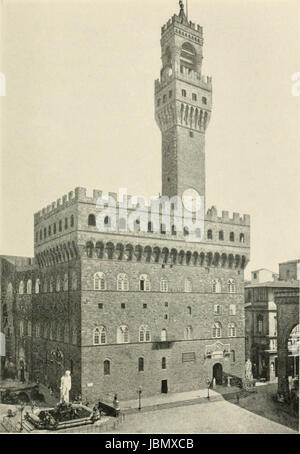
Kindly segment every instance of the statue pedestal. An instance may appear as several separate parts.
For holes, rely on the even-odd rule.
[[[253,392],[255,391],[255,387],[256,381],[253,379],[249,379],[245,378],[244,380],[243,378],[243,388],[249,392]]]

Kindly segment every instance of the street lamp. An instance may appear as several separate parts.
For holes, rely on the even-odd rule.
[[[209,392],[210,387],[211,383],[211,381],[208,377],[207,380],[207,399],[209,400],[210,399]]]
[[[141,411],[141,400],[142,390],[142,386],[139,386],[138,392],[139,398],[139,405],[138,410]]]
[[[20,432],[22,432],[23,428],[23,411],[25,407],[25,406],[26,405],[22,404],[20,406]]]

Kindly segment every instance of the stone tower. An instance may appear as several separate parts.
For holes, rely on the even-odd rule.
[[[202,27],[187,20],[181,1],[179,15],[175,15],[162,27],[161,48],[162,67],[160,78],[155,81],[155,117],[162,134],[162,195],[170,197],[177,195],[181,197],[185,190],[195,189],[205,199],[205,132],[210,119],[212,99],[212,91],[211,78],[201,75],[203,40]]]

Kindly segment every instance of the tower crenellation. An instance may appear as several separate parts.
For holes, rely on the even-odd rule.
[[[205,206],[205,134],[211,117],[212,99],[212,78],[202,75],[203,45],[203,28],[188,20],[185,14],[182,2],[180,2],[180,11],[178,15],[174,15],[162,28],[161,45],[161,55],[162,67],[160,73],[160,78],[155,81],[155,118],[162,134],[162,194],[171,197],[176,195],[181,197],[186,190],[195,190],[202,198]]]

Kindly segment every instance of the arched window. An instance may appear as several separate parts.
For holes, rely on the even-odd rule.
[[[150,291],[150,281],[148,275],[144,274],[140,276],[140,290],[143,291]]]
[[[161,278],[160,283],[160,291],[163,292],[168,292],[168,281],[165,277]]]
[[[143,372],[144,370],[144,359],[143,357],[139,357],[138,360],[138,370],[139,372]]]
[[[231,322],[233,323],[229,323],[228,328],[228,336],[231,337],[236,337],[236,327],[235,323]]]
[[[31,321],[28,321],[27,326],[27,335],[31,337],[32,335],[32,326]]]
[[[72,290],[77,290],[77,275],[76,271],[73,271],[72,274]]]
[[[234,279],[229,279],[227,283],[228,287],[228,292],[231,293],[236,293],[236,284]]]
[[[234,242],[235,240],[234,232],[230,232],[230,239],[229,237],[230,241]]]
[[[7,286],[7,293],[6,291],[7,296],[12,296],[13,292],[13,287],[11,282],[9,282]]]
[[[127,326],[126,325],[122,325],[117,328],[117,343],[128,343],[129,341],[129,331]]]
[[[77,345],[77,329],[75,325],[73,325],[72,332],[72,344]]]
[[[139,342],[150,342],[151,340],[151,335],[149,327],[146,325],[141,325],[139,329]]]
[[[214,314],[216,315],[220,315],[221,313],[221,306],[219,304],[215,304],[214,307]]]
[[[162,360],[162,369],[164,369],[164,371],[167,367],[166,361],[166,357],[163,357]]]
[[[257,319],[257,330],[259,334],[262,334],[263,332],[263,316],[260,314],[258,314]]]
[[[106,328],[103,326],[102,326],[94,329],[93,334],[93,344],[95,345],[106,344],[107,342],[107,337]]]
[[[19,294],[24,294],[24,282],[22,281],[20,281],[19,286]]]
[[[24,325],[23,321],[20,321],[19,324],[19,333],[20,337],[23,337],[24,333]]]
[[[235,350],[231,350],[232,363],[233,362],[235,362]]]
[[[64,341],[65,343],[69,343],[69,327],[68,323],[65,323],[64,330]]]
[[[215,293],[220,293],[221,291],[221,283],[219,279],[214,279],[212,282],[212,292]]]
[[[74,225],[74,217],[75,216],[71,215],[70,220],[70,226],[73,227]]]
[[[126,219],[122,218],[119,218],[119,230],[126,231]]]
[[[150,220],[148,223],[148,229],[147,229],[149,233],[153,233],[153,228],[152,223]]]
[[[189,234],[189,230],[187,226],[184,226],[183,232],[184,234],[184,236],[188,236]]]
[[[200,228],[196,228],[195,230],[195,234],[196,238],[201,238],[202,234],[202,232]]]
[[[68,274],[66,273],[64,274],[63,283],[63,291],[68,291]]]
[[[212,240],[213,238],[213,234],[211,229],[210,228],[207,232],[207,239],[208,239]]]
[[[86,243],[86,247],[87,257],[91,258],[93,256],[93,252],[94,246],[92,242],[90,241]]]
[[[26,292],[27,294],[31,294],[32,292],[32,281],[30,279],[27,281],[27,285]]]
[[[96,218],[94,214],[89,214],[88,219],[88,226],[96,226]]]
[[[36,294],[40,293],[40,279],[36,279],[35,284],[35,292]]]
[[[49,339],[52,340],[54,339],[54,330],[55,332],[54,322],[51,322],[50,326],[49,335]]]
[[[40,325],[38,322],[35,326],[35,337],[39,338],[40,336]]]
[[[232,316],[236,315],[236,305],[234,304],[230,304],[229,307],[229,315],[233,315]]]
[[[61,285],[60,276],[57,276],[56,283],[56,290],[58,293],[61,289]]]
[[[44,277],[43,286],[43,292],[46,293],[48,292],[48,286],[46,276]]]
[[[184,282],[184,291],[187,292],[192,292],[192,282],[190,278],[186,278]]]
[[[180,56],[180,63],[181,67],[187,68],[189,70],[195,70],[196,68],[195,63],[196,65],[196,53],[195,49],[191,43],[187,42],[184,42],[182,46]]]
[[[241,243],[244,243],[245,242],[245,238],[244,233],[240,233],[240,237],[239,238]]]
[[[120,291],[128,291],[129,289],[129,282],[127,274],[123,273],[119,273],[117,279],[117,290]]]
[[[162,329],[161,332],[161,341],[167,341],[167,331],[166,329]]]
[[[176,235],[177,234],[176,227],[175,225],[172,225],[171,231],[172,235]]]
[[[219,322],[215,322],[212,329],[212,337],[215,338],[220,338],[221,336],[221,324]]]
[[[187,309],[188,315],[191,315],[192,314],[192,310],[190,306],[188,306]]]
[[[187,326],[184,331],[184,339],[187,340],[191,340],[193,337],[193,331],[191,326]]]
[[[109,228],[110,226],[111,228],[111,220],[109,216],[106,216],[104,219],[104,225]]]
[[[105,276],[103,272],[96,272],[94,276],[94,290],[100,291],[102,290],[106,290],[106,281]]]
[[[110,360],[106,359],[103,364],[103,371],[104,375],[110,375]]]
[[[50,279],[49,288],[49,292],[53,292],[54,288],[54,280],[52,276]]]
[[[219,231],[219,240],[223,241],[224,239],[224,233],[221,229],[221,231]]]

